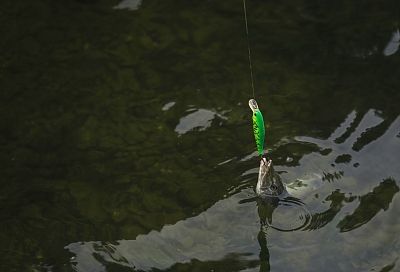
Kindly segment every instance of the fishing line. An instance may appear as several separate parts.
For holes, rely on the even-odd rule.
[[[255,98],[255,91],[254,84],[253,71],[252,67],[251,54],[249,38],[248,24],[246,6],[246,0],[243,0],[243,5],[245,24],[246,34],[248,51],[248,55],[250,72],[251,83],[253,95],[254,100]]]

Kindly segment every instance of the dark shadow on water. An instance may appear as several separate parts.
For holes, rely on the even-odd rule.
[[[166,270],[162,270],[154,269],[150,270],[153,272],[186,272],[199,271],[197,272],[206,271],[227,271],[238,272],[243,270],[247,268],[256,268],[260,263],[256,260],[246,260],[247,255],[243,254],[230,254],[221,260],[215,261],[205,261],[193,260],[189,263],[183,264],[175,264],[170,268]]]
[[[332,221],[346,203],[349,203],[353,201],[357,197],[348,197],[343,193],[338,190],[337,190],[333,192],[332,192],[329,196],[325,198],[325,201],[329,201],[331,202],[330,207],[326,210],[322,212],[313,214],[312,217],[310,224],[308,225],[306,229],[309,230],[315,230],[319,229],[323,227]]]
[[[265,272],[270,271],[270,255],[268,247],[268,230],[273,229],[278,231],[289,232],[294,231],[301,230],[306,228],[311,216],[308,211],[306,206],[299,199],[289,196],[282,198],[277,197],[259,198],[257,200],[257,208],[258,214],[260,221],[260,229],[257,238],[260,248],[259,256],[260,266],[260,272]],[[275,225],[273,213],[279,207],[283,207],[285,206],[289,209],[298,209],[300,206],[300,212],[306,212],[302,215],[304,219],[304,223],[298,226],[282,226],[278,227]],[[290,223],[290,221],[283,221],[286,223]],[[295,216],[300,216],[299,214],[295,214]]]
[[[260,272],[265,272],[270,271],[270,254],[268,249],[268,245],[267,236],[268,225],[272,223],[272,216],[274,211],[279,204],[279,198],[271,198],[267,200],[262,200],[258,199],[257,204],[258,209],[258,213],[260,220],[260,230],[257,237],[260,247],[259,259],[260,263]]]
[[[396,182],[393,178],[388,178],[384,180],[376,187],[371,192],[359,197],[359,205],[352,214],[348,215],[338,223],[337,227],[339,228],[341,232],[347,232],[360,227],[368,222],[378,214],[380,210],[386,211],[393,199],[395,194],[399,192],[399,188]]]
[[[379,124],[369,129],[360,135],[360,136],[353,145],[352,149],[356,151],[360,151],[363,148],[367,146],[367,145],[383,136],[388,129],[390,127],[397,117],[396,115],[391,115],[386,118]]]

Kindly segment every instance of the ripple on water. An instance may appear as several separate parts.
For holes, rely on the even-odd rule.
[[[306,229],[309,224],[310,224],[312,216],[308,209],[306,205],[298,199],[289,197],[279,201],[275,209],[271,219],[266,221],[266,224],[270,227],[278,231],[284,232],[288,232],[302,230]]]

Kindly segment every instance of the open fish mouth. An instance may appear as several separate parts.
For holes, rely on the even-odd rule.
[[[268,178],[272,165],[272,160],[268,160],[267,158],[263,157],[261,158],[260,164],[258,180],[257,187],[257,193],[262,193],[260,192],[268,188],[270,184],[270,182],[268,182]]]
[[[284,190],[284,186],[280,178],[274,171],[273,167],[272,160],[265,157],[261,158],[259,172],[258,181],[256,189],[257,194],[264,196],[277,196],[281,194]]]
[[[266,169],[268,172],[272,164],[272,160],[270,159],[265,158],[267,157],[262,157],[260,164],[260,166],[262,165],[266,167],[268,169]]]

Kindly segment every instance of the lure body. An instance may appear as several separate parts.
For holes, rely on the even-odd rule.
[[[257,103],[254,99],[250,99],[249,101],[249,105],[253,112],[252,118],[253,122],[253,131],[256,143],[258,153],[261,157],[264,153],[264,149],[265,133],[265,128],[264,123],[263,116],[261,112],[258,107]]]

